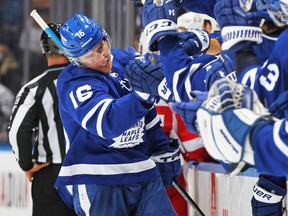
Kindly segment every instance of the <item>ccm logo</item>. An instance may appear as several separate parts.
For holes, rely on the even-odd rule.
[[[253,190],[256,195],[262,198],[267,198],[267,200],[271,200],[270,199],[272,196],[268,194],[267,194],[264,192],[258,189],[254,186],[253,185]]]

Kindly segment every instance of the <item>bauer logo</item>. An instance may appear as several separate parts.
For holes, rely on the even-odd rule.
[[[257,186],[254,185],[253,188],[254,195],[255,199],[256,199],[263,202],[267,202],[272,198],[271,194],[268,194],[265,190],[261,190],[261,188]]]

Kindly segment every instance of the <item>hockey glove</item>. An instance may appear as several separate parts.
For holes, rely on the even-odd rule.
[[[179,148],[179,143],[177,142],[171,142],[169,148],[165,150],[165,152],[158,153],[157,155],[153,155],[151,158],[156,164],[159,171],[165,188],[169,188],[173,185],[173,180],[177,178],[180,175],[181,171],[180,153]]]
[[[268,180],[264,178],[260,178],[253,188],[254,193],[251,201],[252,209],[253,216],[261,216],[265,215],[274,216],[280,216],[284,214],[285,209],[283,206],[282,202],[286,194],[285,190],[279,187]]]
[[[142,21],[144,28],[144,32],[147,38],[148,47],[150,51],[158,51],[157,40],[166,35],[173,35],[173,34],[177,35],[177,27],[176,23],[177,19],[177,11],[178,7],[173,0],[146,0],[144,6],[142,13]]]
[[[138,92],[142,92],[150,95],[154,95],[154,97],[160,97],[166,100],[171,101],[173,100],[173,96],[171,92],[167,87],[167,83],[162,70],[162,65],[160,61],[160,56],[154,53],[146,53],[144,57],[136,58],[130,62],[128,66],[126,66],[126,72],[125,77],[129,80],[130,84],[134,89],[134,90]]]
[[[203,102],[207,99],[207,92],[193,91],[190,93],[194,95],[194,100],[190,102],[177,102],[173,103],[172,107],[174,111],[178,113],[181,117],[183,121],[184,121],[187,128],[190,132],[198,134],[200,132],[199,131],[196,120],[196,113],[199,108]]]
[[[228,50],[234,52],[244,48],[249,47],[257,43],[261,43],[262,41],[260,23],[263,16],[263,12],[256,11],[256,6],[254,4],[247,7],[241,6],[239,0],[220,0],[216,2],[214,8],[214,12],[216,19],[219,24],[221,28],[221,32],[223,40],[222,46],[222,50]],[[254,3],[257,1],[251,1],[250,2]]]
[[[134,6],[137,7],[143,6],[145,4],[146,0],[133,0],[134,2]],[[183,6],[186,1],[187,0],[172,0],[176,6],[181,7]],[[156,4],[158,5],[162,4],[163,0],[158,0]]]
[[[209,35],[206,31],[198,29],[192,29],[194,30],[190,30],[187,32],[180,33],[178,36],[179,39],[181,44],[185,50],[187,54],[187,55],[192,56],[196,54],[205,53],[205,51],[209,48],[210,44],[210,39]]]
[[[235,62],[226,55],[224,54],[220,54],[219,57],[219,59],[210,63],[210,64],[206,66],[206,73],[205,82],[207,91],[209,91],[209,90],[214,82],[219,79],[225,77],[231,80],[236,81],[236,75],[235,70],[236,66]]]
[[[273,116],[274,116],[280,119],[283,118],[285,118],[285,111],[287,111],[288,109],[288,91],[284,91],[286,92],[281,93],[277,99],[269,106],[269,112],[273,114]]]
[[[268,118],[269,114],[268,113],[260,102],[255,92],[242,84],[238,84],[233,81],[226,79],[220,79],[213,84],[208,94],[208,98],[202,105],[197,112],[197,119],[200,132],[203,136],[204,145],[209,154],[216,159],[225,161],[231,163],[237,163],[241,161],[254,165],[253,150],[250,143],[250,133],[259,122],[265,122]]]

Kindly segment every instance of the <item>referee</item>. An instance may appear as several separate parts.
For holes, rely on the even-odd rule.
[[[22,87],[17,95],[10,120],[8,130],[8,137],[14,153],[19,165],[27,177],[32,183],[33,216],[62,216],[75,215],[74,211],[66,206],[63,202],[58,193],[53,187],[55,181],[58,175],[65,153],[65,144],[64,133],[58,109],[58,100],[56,90],[57,79],[62,70],[69,62],[59,49],[53,42],[47,34],[43,31],[40,39],[41,43],[42,52],[47,59],[48,69]],[[59,30],[60,24],[56,24],[50,23],[49,26],[56,35],[60,38]]]

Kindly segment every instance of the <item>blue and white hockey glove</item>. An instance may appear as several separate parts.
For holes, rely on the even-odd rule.
[[[192,91],[191,93],[194,97],[193,101],[189,102],[177,102],[173,103],[172,107],[174,111],[180,115],[183,121],[184,121],[187,128],[190,132],[198,134],[199,132],[196,119],[196,113],[199,108],[201,105],[207,98],[208,93],[206,92],[196,91]]]
[[[277,99],[269,106],[269,112],[274,116],[280,119],[285,118],[285,111],[287,111],[288,109],[288,91],[284,91],[286,92],[281,93]]]
[[[269,114],[260,102],[255,92],[248,87],[225,78],[216,81],[212,86],[208,94],[208,98],[202,105],[197,112],[197,120],[200,132],[200,134],[203,134],[202,138],[206,149],[211,156],[218,160],[222,160],[231,163],[238,163],[243,161],[254,166],[253,150],[250,141],[250,133],[258,123],[268,122],[269,118]]]
[[[176,6],[180,7],[184,6],[184,4],[188,1],[184,0],[172,0]],[[143,6],[146,0],[133,0],[134,4],[135,7],[139,7]],[[157,3],[158,5],[161,4],[162,0],[158,0]]]
[[[236,72],[235,74],[236,63],[226,55],[224,54],[220,54],[218,60],[212,62],[208,65],[206,67],[206,73],[205,82],[207,91],[209,91],[209,90],[214,82],[219,79],[222,78],[226,77],[226,78],[231,80],[236,81]]]
[[[181,44],[185,50],[187,54],[187,55],[192,56],[196,54],[205,53],[208,48],[209,48],[210,44],[210,39],[209,35],[206,31],[198,29],[194,29],[186,32],[180,33],[178,36],[179,39]]]
[[[161,176],[163,184],[165,188],[169,188],[173,185],[173,180],[177,178],[180,175],[181,171],[180,152],[179,148],[179,144],[177,140],[171,140],[171,143],[168,149],[165,150],[165,152],[161,152],[156,155],[152,155],[151,158],[156,164]]]
[[[150,51],[159,51],[157,44],[159,39],[167,35],[177,35],[177,24],[176,26],[177,18],[177,11],[178,7],[173,0],[146,0],[144,6],[142,13],[142,21],[144,28],[144,32],[147,38],[148,47]]]
[[[260,23],[263,16],[263,12],[256,11],[256,7],[254,4],[257,1],[248,1],[253,4],[243,6],[244,5],[240,5],[241,0],[220,0],[216,2],[214,8],[214,12],[216,19],[220,26],[223,40],[222,46],[222,50],[228,50],[234,52],[244,48],[249,47],[257,43],[261,43],[262,41]]]
[[[259,178],[258,182],[254,185],[253,190],[254,192],[253,197],[251,201],[252,209],[253,216],[261,216],[265,215],[274,216],[280,216],[284,214],[285,208],[282,202],[284,198],[286,195],[286,191],[265,178]]]
[[[170,90],[168,89],[166,79],[163,73],[162,69],[162,65],[160,61],[160,56],[154,53],[147,52],[144,57],[135,58],[134,60],[130,61],[129,65],[126,66],[126,73],[125,75],[128,80],[130,84],[136,92],[142,92],[159,98],[160,97],[168,101],[173,101],[173,96]]]

